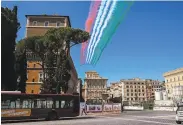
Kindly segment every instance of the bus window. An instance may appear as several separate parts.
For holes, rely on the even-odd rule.
[[[46,100],[41,100],[41,108],[46,108]]]
[[[65,101],[61,101],[61,108],[65,108]]]
[[[55,103],[55,107],[58,108],[59,108],[59,103],[58,99]]]
[[[10,108],[15,108],[15,101],[11,101],[10,106]]]
[[[74,104],[73,105],[73,100],[71,100],[70,103],[70,107],[72,108]]]
[[[35,107],[36,108],[41,108],[41,100],[35,100],[36,103],[34,104],[36,104]]]
[[[31,108],[31,105],[32,101],[30,100],[23,100],[23,103],[22,108]]]
[[[10,100],[4,100],[6,101],[2,101],[1,104],[1,108],[4,109],[8,109],[10,105]]]
[[[22,108],[20,99],[17,99],[16,102],[16,108]]]
[[[47,100],[46,104],[47,102],[47,108],[53,108],[53,101],[49,99],[50,100]]]

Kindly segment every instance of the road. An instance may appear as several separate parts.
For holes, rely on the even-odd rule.
[[[33,125],[37,124],[42,125],[176,125],[175,120],[175,112],[170,112],[160,111],[162,112],[156,111],[128,111],[130,112],[125,112],[121,114],[115,115],[96,116],[82,116],[77,118],[60,120],[54,121],[44,121],[30,122],[12,123],[8,123],[8,125]]]

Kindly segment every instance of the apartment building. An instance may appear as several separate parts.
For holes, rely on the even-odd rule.
[[[25,37],[38,36],[43,35],[51,28],[67,27],[71,27],[69,16],[50,15],[26,15],[27,24],[26,25],[26,32]],[[26,93],[32,93],[36,94],[40,93],[40,89],[42,84],[43,84],[42,79],[43,81],[43,74],[42,69],[40,65],[41,63],[38,57],[32,53],[31,52],[27,52],[27,60],[28,58],[27,65],[27,76],[28,80],[26,82]],[[77,72],[74,65],[74,64],[69,52],[69,61],[72,68],[70,72],[71,76],[71,79],[69,80],[68,87],[68,93],[78,92],[77,91],[77,87],[78,79]]]
[[[120,82],[122,85],[123,90],[122,91],[122,101],[135,102],[140,102],[147,101],[146,94],[146,87],[145,80],[143,80],[138,78],[135,78],[131,79],[124,79],[120,80]]]
[[[175,90],[179,88],[176,86],[183,86],[183,68],[179,68],[171,71],[169,71],[164,73],[163,75],[165,80],[165,84],[166,90],[168,94],[168,98],[171,99],[175,98],[174,97],[173,90],[175,87]]]
[[[161,82],[157,80],[147,79],[145,80],[146,88],[146,97],[148,101],[152,101],[155,100],[155,91],[160,91],[162,89]]]
[[[94,101],[99,100],[97,101],[102,101],[102,94],[106,94],[107,92],[107,83],[108,79],[106,78],[101,77],[96,71],[89,71],[85,73],[85,77],[84,81],[83,92],[84,98],[86,102],[89,101]]]

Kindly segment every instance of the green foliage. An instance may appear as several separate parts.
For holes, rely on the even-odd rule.
[[[26,92],[26,88],[27,72],[27,62],[26,55],[26,51],[25,49],[23,53],[19,51],[16,50],[15,57],[16,57],[15,68],[16,73],[17,85],[17,90],[23,92],[21,93],[25,93]]]
[[[16,90],[16,76],[14,67],[15,59],[14,50],[15,52],[15,43],[17,35],[17,33],[20,27],[20,23],[18,22],[17,15],[17,6],[13,6],[15,7],[11,10],[10,9],[1,7],[1,28],[2,32],[1,37],[1,56],[2,70],[1,68],[2,74],[2,90],[4,90],[11,91]]]
[[[70,80],[71,76],[69,72],[70,72],[71,68],[69,60],[69,51],[71,46],[87,41],[89,38],[89,33],[86,32],[79,29],[75,29],[68,27],[64,27],[66,28],[56,28],[48,30],[46,34],[43,36],[37,36],[26,38],[20,43],[17,45],[17,49],[21,50],[25,47],[30,51],[35,54],[41,59],[43,65],[39,64],[42,66],[44,79],[43,81],[44,83],[41,89],[42,93],[60,93],[60,89],[62,86],[62,90],[66,93],[68,89],[68,81]]]

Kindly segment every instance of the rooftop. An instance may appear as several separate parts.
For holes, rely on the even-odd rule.
[[[68,19],[69,25],[71,27],[70,17],[69,16],[59,15],[56,14],[52,15],[42,14],[44,15],[25,15],[26,19],[28,17],[39,17],[52,18],[63,18],[63,17]]]

